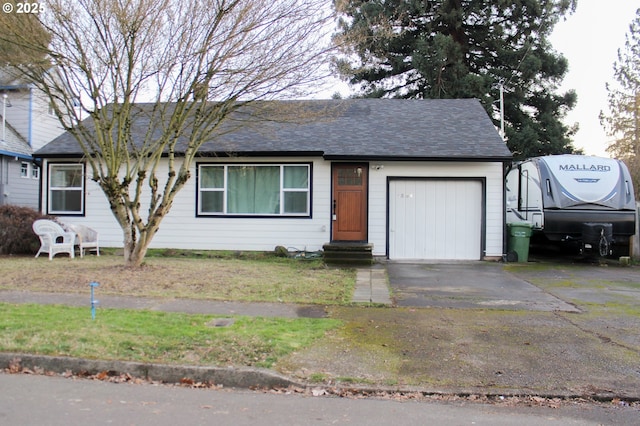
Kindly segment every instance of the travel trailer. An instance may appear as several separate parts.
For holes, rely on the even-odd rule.
[[[550,241],[577,242],[582,252],[594,252],[602,256],[612,255],[614,246],[628,249],[630,237],[635,234],[636,203],[630,174],[624,163],[614,159],[577,155],[554,155],[534,158],[512,164],[506,175],[506,223],[528,223],[532,226],[533,237],[543,235]]]

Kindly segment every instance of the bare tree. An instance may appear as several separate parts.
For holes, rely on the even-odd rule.
[[[640,8],[629,26],[624,49],[618,49],[618,58],[613,65],[615,82],[606,86],[608,93],[608,112],[600,112],[600,121],[608,135],[614,139],[607,148],[607,152],[618,158],[623,159],[629,167],[634,183],[636,198],[640,197]]]
[[[45,54],[49,62],[16,64],[14,68],[50,97],[57,116],[81,147],[93,179],[103,190],[124,235],[125,262],[130,266],[140,265],[161,222],[171,208],[174,198],[190,177],[190,168],[200,146],[218,135],[220,129],[239,106],[258,100],[299,96],[302,90],[308,90],[328,75],[332,13],[322,0],[49,0],[39,20],[50,36],[50,43],[32,42],[17,25],[6,29],[11,40],[32,51],[33,57]],[[148,124],[145,135],[132,134],[132,122],[142,115]],[[167,174],[159,175],[161,161],[168,164]]]

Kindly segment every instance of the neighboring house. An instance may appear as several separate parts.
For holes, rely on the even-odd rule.
[[[504,254],[504,169],[513,157],[478,100],[414,100],[356,99],[323,101],[300,101],[300,109],[309,108],[327,113],[323,119],[297,123],[264,121],[257,125],[244,127],[204,144],[191,171],[192,177],[176,198],[171,211],[163,221],[150,247],[225,250],[273,250],[276,245],[317,251],[330,242],[365,242],[373,245],[373,254],[394,259],[476,259],[499,258]],[[106,198],[98,186],[88,178],[80,149],[69,134],[63,134],[35,154],[43,160],[42,199],[43,212],[58,216],[63,222],[89,225],[100,232],[101,246],[122,247],[122,232],[111,214]],[[134,121],[134,132],[145,132],[144,128],[137,129]]]
[[[57,119],[50,111],[48,102],[44,96],[30,85],[14,79],[0,70],[0,205],[10,204],[30,207],[35,209],[39,209],[39,202],[40,166],[33,161],[32,153],[64,132]]]

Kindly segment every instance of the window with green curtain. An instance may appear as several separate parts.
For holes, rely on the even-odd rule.
[[[217,215],[251,215],[259,216],[290,215],[303,216],[309,214],[310,184],[310,165],[237,164],[217,165],[200,164],[198,177],[199,196],[199,213]]]
[[[227,213],[232,214],[280,214],[280,166],[228,166]]]

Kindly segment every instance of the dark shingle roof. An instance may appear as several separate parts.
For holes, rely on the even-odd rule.
[[[200,153],[204,155],[321,155],[329,159],[415,159],[480,160],[485,159],[502,160],[511,159],[511,154],[478,99],[434,100],[350,99],[344,100],[281,101],[266,101],[265,105],[281,107],[272,110],[286,109],[313,110],[313,119],[302,119],[297,122],[259,120],[237,128],[232,132],[214,138],[202,145]],[[82,154],[70,133],[65,133],[38,151],[34,156],[43,157],[55,157]],[[148,120],[138,120],[133,123],[133,134],[143,135],[148,126]]]

